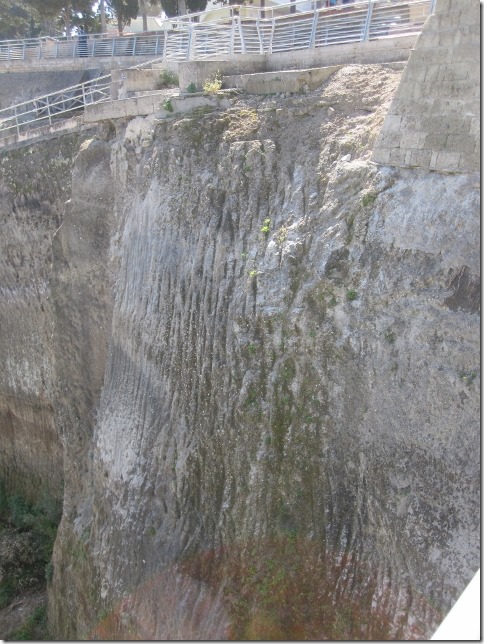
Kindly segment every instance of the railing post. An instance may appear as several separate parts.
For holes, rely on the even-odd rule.
[[[263,40],[262,35],[260,29],[260,19],[261,18],[257,17],[256,22],[256,28],[259,39],[260,53],[262,54],[264,53],[263,46]]]
[[[269,46],[268,51],[269,49],[268,53],[272,53],[272,49],[273,41],[275,30],[275,19],[273,15],[271,25],[271,32]]]
[[[231,30],[230,37],[229,50],[229,54],[232,55],[234,54],[235,32],[235,17],[232,13],[231,20]]]
[[[363,42],[369,40],[369,36],[371,20],[372,16],[373,4],[373,0],[368,0],[368,9],[365,24],[363,33],[362,38]]]
[[[25,60],[26,58],[26,46],[25,42],[23,42],[22,53],[22,60]]]
[[[246,48],[245,43],[242,26],[241,20],[240,16],[238,16],[237,21],[238,21],[239,33],[241,44],[241,53],[244,54],[246,53]]]
[[[112,42],[112,51],[111,56],[114,57],[115,53],[114,55],[115,49],[115,43],[116,39],[117,38],[113,37]]]
[[[191,58],[191,53],[193,34],[193,26],[190,22],[188,28],[188,33],[187,54],[187,58],[185,59],[190,60]]]
[[[317,8],[315,2],[314,7],[314,11],[313,20],[312,24],[310,37],[309,48],[311,49],[315,47],[315,41],[317,26],[318,18],[319,16]]]
[[[136,41],[137,37],[135,36],[134,35],[133,40],[132,55],[135,56],[136,46]]]
[[[18,137],[20,134],[20,130],[18,121],[17,106],[15,106],[14,109],[15,118],[15,122],[17,134]]]
[[[165,60],[166,56],[167,44],[168,35],[167,34],[168,32],[166,26],[164,28],[163,51],[161,56],[162,60]]]

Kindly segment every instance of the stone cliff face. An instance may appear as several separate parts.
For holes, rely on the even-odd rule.
[[[54,553],[54,572],[50,590],[50,623],[59,638],[236,639],[427,637],[478,566],[478,328],[478,176],[376,166],[369,156],[401,74],[400,66],[345,66],[315,92],[285,97],[234,99],[228,111],[201,111],[160,122],[151,117],[117,124],[117,133],[83,141],[73,167],[72,194],[52,243],[49,299],[55,332],[50,341],[49,402],[64,449],[64,513]]]
[[[0,466],[1,476],[10,492],[22,493],[33,502],[42,494],[62,500],[62,451],[54,417],[53,403],[57,386],[53,361],[55,305],[50,296],[49,278],[52,264],[52,238],[62,222],[65,202],[70,195],[73,158],[78,152],[77,139],[65,138],[58,142],[48,142],[44,145],[2,155],[0,159],[0,218],[2,233],[0,240],[0,326],[1,330],[0,357],[2,368],[0,375],[0,419],[1,435]]]

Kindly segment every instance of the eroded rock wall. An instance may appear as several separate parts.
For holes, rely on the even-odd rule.
[[[10,492],[22,493],[32,501],[39,501],[43,494],[61,500],[63,475],[62,448],[54,416],[54,403],[57,384],[53,351],[55,343],[55,304],[52,300],[49,280],[52,263],[52,240],[63,219],[64,204],[70,197],[72,164],[78,149],[77,136],[65,138],[2,155],[0,159],[0,294],[0,362],[2,366],[0,373],[0,476]]]
[[[54,272],[50,283],[58,309],[59,343],[54,352],[65,396],[57,392],[56,413],[65,439],[66,477],[65,510],[55,551],[49,620],[60,638],[218,639],[427,637],[478,566],[478,219],[478,176],[378,167],[370,161],[372,147],[401,75],[400,67],[345,66],[316,91],[287,97],[234,99],[231,109],[165,120],[134,118],[111,139],[86,141],[77,158],[73,178],[73,198],[54,243]]]

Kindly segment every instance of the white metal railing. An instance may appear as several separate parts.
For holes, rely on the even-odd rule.
[[[60,119],[64,119],[77,114],[87,104],[103,102],[111,99],[111,75],[109,74],[86,82],[21,103],[11,107],[0,110],[0,139],[14,135],[46,125],[51,125]]]
[[[112,100],[112,75],[108,74],[78,84],[7,108],[0,110],[0,141],[13,135],[30,132],[34,135],[34,131],[43,126],[55,124],[62,120],[82,113],[86,105],[108,101]],[[151,66],[152,64],[162,62],[159,57],[129,68],[138,69]]]
[[[318,47],[414,33],[419,31],[428,15],[433,11],[435,0],[362,0],[329,8],[321,6],[325,0],[296,0],[290,3],[263,8],[241,5],[227,6],[210,12],[196,13],[166,21],[163,29],[156,33],[130,34],[114,37],[98,34],[76,37],[41,38],[18,41],[0,41],[0,61],[97,57],[142,56],[158,56],[165,60],[189,60],[241,53],[266,53]]]

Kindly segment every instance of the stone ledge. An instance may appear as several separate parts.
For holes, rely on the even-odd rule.
[[[332,66],[328,67],[293,71],[283,71],[227,76],[223,76],[224,85],[233,88],[242,89],[251,94],[273,94],[283,92],[297,93],[306,89],[314,89],[319,86],[334,73],[339,70],[343,66]]]

